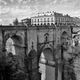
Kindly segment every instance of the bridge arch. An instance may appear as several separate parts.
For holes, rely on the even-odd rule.
[[[21,36],[16,34],[10,33],[8,33],[4,35],[4,43],[2,43],[6,46],[4,46],[6,50],[6,53],[5,53],[7,57],[10,52],[17,57],[18,57],[19,66],[22,68],[24,67],[24,62],[25,50],[23,44],[24,46],[23,41],[23,40]]]
[[[49,44],[43,44],[39,46],[37,47],[39,47],[38,56],[39,62],[38,63],[39,67],[39,71],[41,74],[41,80],[52,80],[50,79],[55,80],[56,80],[55,73],[56,75],[56,71],[55,71],[57,67],[56,66],[56,59],[54,50],[53,46],[55,45]],[[58,75],[58,74],[57,73],[57,75]]]
[[[51,48],[46,48],[42,50],[44,51],[41,52],[41,55],[39,61],[39,68],[40,66],[39,70],[41,73],[41,80],[52,80],[50,79],[55,80],[55,60],[54,62],[55,59],[53,57],[53,52]]]
[[[10,33],[8,35],[7,33],[4,37],[4,41],[5,47],[8,40],[10,41],[10,39],[13,43],[13,46],[17,48],[15,48],[16,50],[17,55],[19,52],[17,52],[17,49],[22,47],[23,40],[22,40],[21,36],[19,36],[15,34],[14,35]]]

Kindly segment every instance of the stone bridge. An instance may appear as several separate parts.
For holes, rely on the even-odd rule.
[[[28,71],[25,73],[29,75],[29,79],[32,80],[61,80],[61,71],[58,65],[58,61],[57,60],[55,51],[57,47],[61,45],[61,36],[65,34],[66,32],[70,38],[71,34],[71,30],[70,27],[64,27],[66,26],[60,27],[54,27],[56,26],[48,27],[38,27],[34,26],[29,27],[23,26],[0,26],[0,46],[1,44],[0,48],[5,54],[6,57],[8,53],[5,52],[6,49],[8,51],[7,47],[7,44],[10,44],[6,42],[10,42],[7,40],[12,40],[13,42],[13,44],[12,44],[14,47],[15,52],[11,52],[15,55],[18,55],[19,63],[20,66],[24,68],[25,64],[23,63],[26,62],[27,66],[28,67],[26,67]],[[27,60],[28,61],[23,61],[26,60]],[[25,58],[26,55],[26,59]],[[59,55],[60,57],[60,54]]]

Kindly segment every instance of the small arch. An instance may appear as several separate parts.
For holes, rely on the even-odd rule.
[[[64,31],[63,30],[62,35],[68,35],[66,31]]]
[[[35,49],[33,49],[29,52],[28,57],[33,58],[37,55],[37,53]]]
[[[37,57],[37,53],[35,49],[33,49],[29,52],[28,57],[28,69],[33,72],[35,71],[32,71],[36,68],[38,68],[38,67],[37,63],[38,65],[37,60],[38,62]],[[31,76],[31,75],[30,74],[30,76]]]
[[[65,30],[63,33],[62,31],[61,38],[62,39],[67,39],[69,35],[68,34]]]

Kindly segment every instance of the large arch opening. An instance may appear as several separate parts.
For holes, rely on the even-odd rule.
[[[61,35],[61,40],[64,41],[68,39],[68,33],[65,31],[63,31]]]
[[[21,37],[17,35],[13,35],[10,37],[8,33],[8,37],[6,34],[5,39],[5,48],[9,54],[10,51],[13,55],[19,55],[20,49],[22,46],[22,42],[23,44]],[[19,50],[18,51],[18,49],[19,49]]]
[[[14,42],[10,37],[6,42],[6,47],[7,53],[6,54],[7,56],[9,52],[10,54],[10,52],[14,55],[16,55],[14,44]]]
[[[52,50],[49,48],[47,48],[43,50],[40,57],[39,64],[39,68],[40,66],[39,70],[41,74],[41,80],[55,80],[55,68],[54,64],[55,66],[55,61]]]
[[[7,57],[9,53],[13,54],[14,57],[17,58],[17,59],[19,63],[19,65],[22,69],[24,66],[24,59],[25,53],[24,52],[25,50],[23,45],[23,41],[21,37],[22,36],[19,36],[15,34],[16,35],[8,36],[6,34],[5,39],[5,47],[6,51],[6,55]],[[8,35],[9,35],[9,34],[8,33]]]

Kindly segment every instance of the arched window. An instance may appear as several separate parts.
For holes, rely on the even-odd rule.
[[[46,42],[47,42],[49,37],[49,34],[47,32],[45,35],[44,33],[45,41]]]
[[[47,25],[50,25],[50,23],[47,23]]]
[[[53,23],[50,24],[53,25]]]
[[[44,27],[46,24],[47,23],[44,23]]]
[[[41,24],[42,26],[42,23]]]
[[[36,24],[35,25],[36,27]]]

